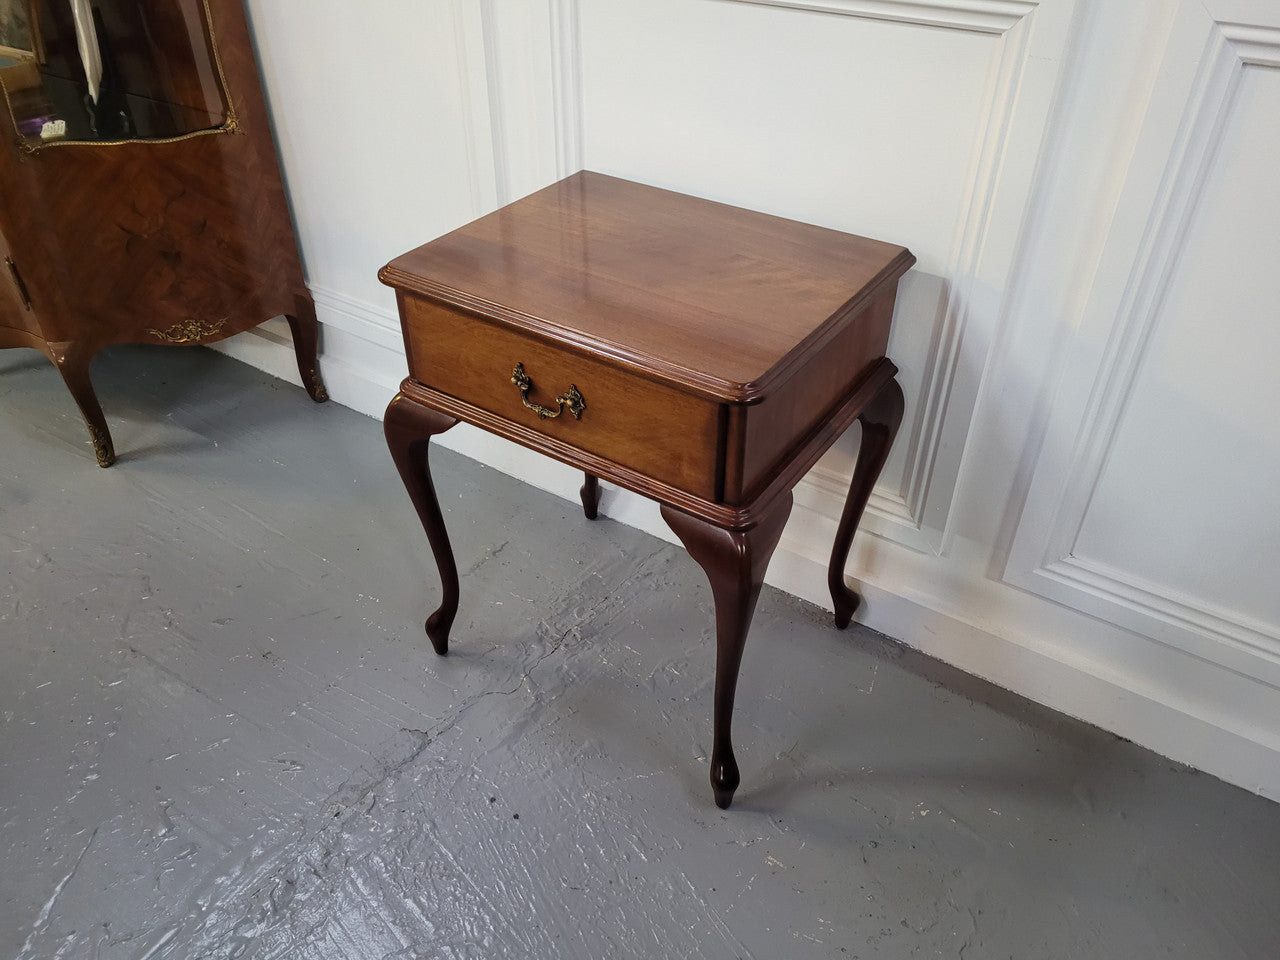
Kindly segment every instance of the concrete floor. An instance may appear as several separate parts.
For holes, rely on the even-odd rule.
[[[0,353],[0,957],[35,958],[865,958],[1280,958],[1280,807],[967,677],[867,631],[836,632],[825,612],[766,588],[745,658],[735,730],[744,783],[730,812],[713,807],[706,775],[713,652],[710,597],[701,572],[681,550],[608,520],[585,522],[578,508],[444,450],[435,454],[438,483],[462,571],[463,600],[449,657],[435,657],[420,629],[438,594],[425,541],[387,455],[377,423],[204,349],[111,348],[94,369],[121,459],[110,471],[97,468],[82,424],[52,367],[31,351]]]

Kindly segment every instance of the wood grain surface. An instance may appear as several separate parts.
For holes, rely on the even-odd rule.
[[[386,283],[481,312],[561,342],[584,347],[628,366],[718,398],[741,402],[756,401],[826,339],[831,329],[908,269],[915,258],[903,247],[583,171],[393,260],[380,274]]]
[[[414,296],[405,296],[402,307],[412,377],[436,389],[545,436],[637,470],[708,499],[716,497],[716,457],[706,453],[716,449],[719,425],[719,405],[710,400],[622,369],[584,351],[567,348],[531,334]],[[529,399],[554,408],[554,398],[572,386],[582,393],[587,406],[578,420],[566,411],[556,418],[544,418],[525,407],[511,377],[518,362],[534,382]]]

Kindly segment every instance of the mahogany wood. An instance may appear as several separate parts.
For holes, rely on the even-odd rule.
[[[388,411],[388,443],[432,544],[446,597],[427,625],[432,642],[443,653],[457,602],[456,570],[430,481],[425,450],[429,437],[461,419],[584,471],[581,500],[587,517],[596,516],[601,478],[659,501],[664,518],[708,576],[717,609],[717,665],[711,781],[717,805],[727,807],[740,780],[729,731],[744,642],[768,563],[791,508],[792,488],[856,417],[864,420],[864,441],[837,541],[840,568],[902,412],[894,365],[884,357],[898,281],[915,260],[906,249],[583,171],[396,259],[379,274],[397,293],[410,373]],[[580,419],[564,404],[572,386],[581,396]],[[844,593],[836,599],[838,621],[851,603]]]
[[[584,350],[568,348],[474,315],[469,311],[445,307],[415,296],[400,298],[410,377],[452,396],[464,398],[487,411],[584,450],[594,452],[712,500],[716,483],[715,460],[708,460],[704,451],[716,442],[719,408],[713,401],[632,373]],[[515,364],[520,363],[534,383],[529,399],[554,407],[553,398],[576,385],[587,407],[580,421],[567,412],[551,420],[525,408],[518,389],[512,382]]]
[[[0,118],[0,230],[15,272],[0,280],[0,347],[35,346],[59,367],[90,429],[99,461],[105,467],[115,460],[110,438],[88,375],[89,360],[105,345],[127,342],[188,344],[216,342],[281,314],[289,318],[302,382],[317,403],[327,398],[317,367],[317,328],[314,306],[304,281],[241,0],[210,0],[213,28],[237,122],[235,132],[217,132],[172,142],[65,143],[26,153],[20,144],[11,118]],[[193,100],[197,93],[178,84],[164,94]],[[184,38],[178,59],[191,57],[190,38]],[[154,23],[182,26],[173,16],[157,16]],[[28,298],[15,294],[19,276]],[[125,39],[134,43],[142,35],[132,30]]]
[[[862,430],[858,458],[834,542],[828,570],[828,584],[833,600],[835,625],[840,629],[847,627],[861,600],[860,595],[845,584],[844,571],[853,537],[877,479],[886,461],[903,416],[905,404],[901,388],[896,380],[891,380],[857,416]]]
[[[828,420],[847,393],[851,377],[873,370],[886,349],[896,293],[896,283],[889,284],[862,309],[857,322],[832,331],[830,337],[818,347],[798,371],[761,402],[741,409],[741,460],[740,485],[729,483],[724,496],[731,502],[741,502],[759,494],[777,471],[785,469],[794,456],[794,441]]]
[[[791,377],[832,334],[915,263],[906,248],[583,171],[391,261],[379,274],[391,286],[495,319],[514,330],[528,330],[559,346],[582,348],[647,378],[676,385],[719,401],[757,403],[779,382]]]
[[[394,462],[422,523],[432,549],[442,583],[442,603],[426,622],[425,629],[437,654],[444,655],[448,648],[448,635],[457,611],[459,600],[459,585],[456,565],[429,469],[429,440],[457,424],[456,420],[430,408],[413,402],[398,394],[389,404],[384,417],[384,433]]]
[[[713,712],[713,742],[710,776],[715,802],[721,809],[728,808],[741,779],[731,743],[731,723],[737,682],[746,639],[769,560],[776,547],[792,505],[791,492],[773,502],[754,527],[744,530],[726,529],[662,503],[660,509],[664,519],[708,577],[715,603],[717,651]]]
[[[831,444],[853,423],[859,411],[897,374],[896,366],[884,358],[852,386],[849,393],[831,415],[798,440],[792,448],[792,458],[780,466],[750,504],[740,505],[711,501],[598,455],[575,447],[526,424],[511,420],[407,378],[400,383],[400,392],[408,398],[424,404],[644,496],[672,505],[726,527],[739,528],[753,525],[761,507],[792,488],[807,473]],[[731,407],[725,422],[733,423],[735,408]]]
[[[599,478],[589,473],[585,473],[585,481],[579,492],[586,518],[592,520],[597,519],[600,500],[602,495]]]

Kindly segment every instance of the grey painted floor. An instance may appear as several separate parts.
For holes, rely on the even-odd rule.
[[[110,471],[97,468],[81,422],[54,371],[32,351],[0,353],[0,957],[38,958],[790,958],[1272,958],[1280,956],[1280,807],[996,690],[865,631],[835,632],[825,612],[766,588],[746,655],[735,730],[744,783],[730,812],[712,806],[706,771],[713,653],[709,594],[699,569],[678,549],[610,521],[586,522],[576,507],[443,450],[435,453],[438,483],[464,576],[452,653],[437,659],[420,631],[437,595],[425,541],[384,449],[379,424],[205,350],[113,348],[94,367],[121,459]]]

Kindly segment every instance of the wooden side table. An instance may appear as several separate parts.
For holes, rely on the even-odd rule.
[[[904,404],[894,365],[884,357],[899,278],[916,260],[905,248],[583,171],[393,260],[379,276],[396,291],[410,371],[383,422],[389,448],[429,538],[442,581],[443,601],[425,625],[436,651],[444,655],[459,599],[457,570],[428,468],[428,441],[461,419],[582,470],[586,478],[581,494],[586,516],[595,518],[601,478],[660,502],[662,516],[709,577],[716,609],[717,657],[710,780],[718,807],[728,807],[740,779],[729,732],[743,647],[768,563],[791,509],[793,486],[856,418],[863,425],[860,452],[833,549],[828,576],[838,628],[846,626],[861,599],[842,578],[852,537],[900,422]]]

